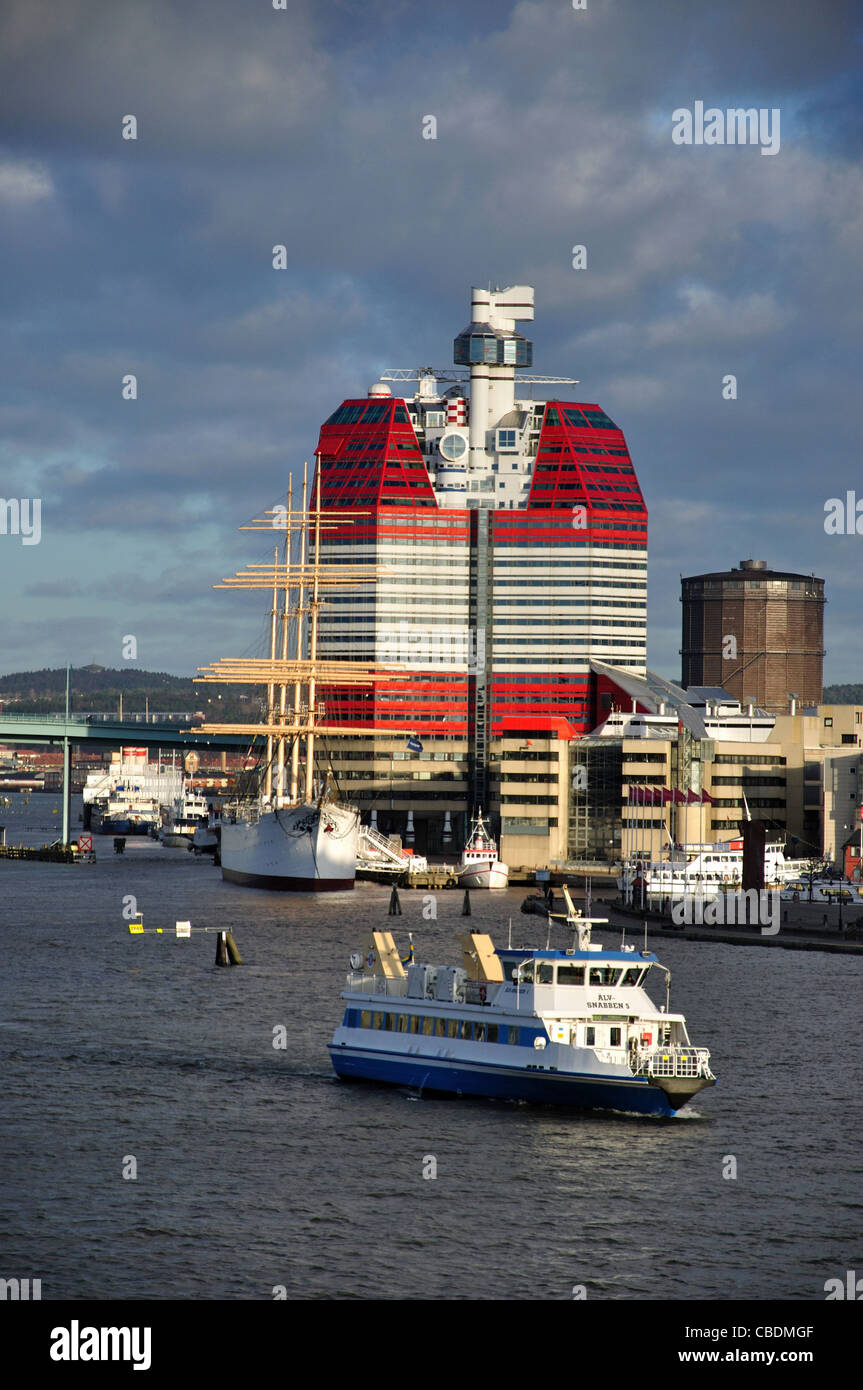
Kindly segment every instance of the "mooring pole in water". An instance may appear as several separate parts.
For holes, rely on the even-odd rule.
[[[70,764],[70,743],[68,735],[68,724],[70,716],[70,666],[67,664],[66,679],[66,692],[65,709],[66,731],[63,741],[63,773],[62,842],[64,846],[69,844],[70,828],[71,779]]]
[[[388,911],[388,915],[402,915],[402,911],[397,886],[394,882],[392,889]]]
[[[230,964],[227,947],[226,939],[227,933],[224,931],[219,931],[217,938],[217,945],[215,965],[219,967],[226,967]]]
[[[238,965],[242,964],[242,960],[232,933],[230,930],[225,933],[225,939],[228,953],[231,965]]]
[[[463,902],[462,915],[465,916],[470,916],[472,913],[469,890],[465,889]]]

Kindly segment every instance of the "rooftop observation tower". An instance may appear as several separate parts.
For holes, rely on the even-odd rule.
[[[323,510],[356,511],[355,519],[327,530],[321,553],[327,562],[359,560],[390,567],[395,572],[364,591],[337,598],[321,617],[321,650],[326,655],[406,663],[411,670],[397,687],[326,691],[328,720],[368,727],[374,743],[386,735],[388,725],[413,725],[429,760],[451,761],[458,775],[423,771],[431,786],[410,788],[413,808],[425,796],[430,816],[482,806],[505,822],[552,820],[558,789],[536,787],[519,799],[504,792],[499,740],[569,739],[593,727],[588,664],[591,657],[644,673],[646,655],[647,513],[622,431],[595,402],[533,398],[536,386],[557,391],[578,385],[574,378],[530,375],[534,346],[515,326],[534,320],[534,291],[530,286],[471,290],[471,322],[454,338],[454,368],[396,369],[384,372],[365,397],[345,400],[322,426],[318,447]],[[404,741],[390,737],[392,759],[399,760]],[[395,395],[402,382],[414,386],[413,394]],[[363,804],[361,788],[346,787]]]

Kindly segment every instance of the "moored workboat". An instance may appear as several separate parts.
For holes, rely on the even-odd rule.
[[[684,1016],[669,1011],[669,974],[652,953],[628,947],[606,948],[590,941],[592,920],[579,917],[565,888],[568,913],[564,921],[575,933],[570,950],[494,948],[488,935],[462,936],[462,968],[412,963],[405,968],[390,933],[374,932],[363,953],[354,954],[344,993],[345,1012],[329,1046],[333,1067],[340,1078],[382,1081],[427,1090],[670,1116],[683,1107],[701,1090],[715,1083],[708,1049],[691,1046]],[[650,971],[666,974],[666,1005],[656,1005],[643,985]]]
[[[187,784],[171,806],[162,808],[162,821],[158,835],[162,844],[171,847],[188,848],[192,847],[196,831],[199,827],[206,826],[209,819],[209,805],[205,796],[195,791]]]
[[[497,844],[485,823],[480,808],[477,816],[473,819],[470,832],[462,854],[457,876],[458,887],[469,889],[505,889],[508,885],[508,866],[498,859]]]

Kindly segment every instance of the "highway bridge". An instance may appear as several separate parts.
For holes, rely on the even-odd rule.
[[[67,714],[0,714],[0,744],[47,745],[57,744],[63,747],[63,844],[69,844],[71,786],[70,767],[70,749],[72,744],[115,747],[130,745],[167,750],[208,748],[214,751],[242,751],[249,747],[249,735],[210,735],[184,729],[180,720],[158,722],[158,715],[126,718],[71,713]]]

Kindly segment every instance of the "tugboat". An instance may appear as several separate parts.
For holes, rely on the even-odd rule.
[[[457,875],[458,887],[466,889],[507,889],[509,868],[497,858],[497,844],[485,824],[481,808],[472,823],[470,833],[462,853],[460,866]]]
[[[495,948],[489,935],[475,933],[462,936],[462,968],[415,963],[404,964],[390,932],[373,932],[363,952],[352,954],[345,992],[345,1012],[329,1046],[334,1071],[343,1079],[366,1079],[434,1091],[671,1117],[704,1088],[715,1084],[708,1049],[691,1046],[684,1016],[669,1011],[670,972],[648,951],[637,952],[632,945],[613,950],[591,942],[591,926],[606,919],[579,917],[564,886],[567,914],[551,914],[573,931],[573,947],[567,950]],[[666,1003],[657,1007],[643,985],[653,969],[665,974]]]

